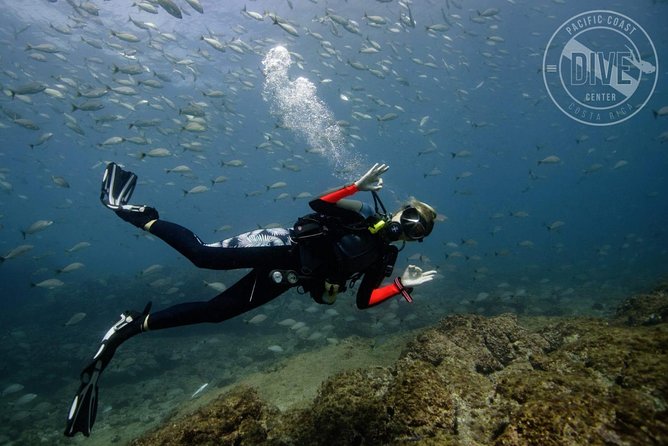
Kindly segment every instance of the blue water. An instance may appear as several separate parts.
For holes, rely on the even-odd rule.
[[[139,309],[151,298],[160,309],[174,302],[206,299],[216,294],[202,285],[202,280],[232,283],[239,273],[199,271],[165,245],[118,219],[98,202],[98,192],[105,161],[117,161],[138,174],[140,181],[132,202],[152,204],[164,218],[191,228],[205,241],[214,241],[271,223],[289,227],[297,217],[308,212],[307,199],[275,199],[281,193],[320,192],[355,179],[376,161],[390,164],[381,196],[390,209],[412,196],[433,205],[443,217],[425,243],[406,246],[397,264],[396,274],[410,261],[440,271],[439,279],[415,291],[413,310],[425,324],[454,311],[512,311],[535,314],[609,314],[622,297],[649,289],[667,274],[668,144],[658,139],[668,128],[668,116],[654,117],[652,111],[668,105],[666,66],[668,60],[667,3],[647,0],[634,2],[416,1],[410,7],[416,27],[398,23],[407,6],[395,2],[248,1],[247,10],[274,13],[294,26],[300,37],[290,36],[267,17],[261,22],[242,15],[243,1],[203,1],[204,15],[177,0],[187,14],[178,20],[162,10],[156,15],[140,11],[129,0],[97,1],[99,16],[76,10],[66,0],[5,2],[0,20],[0,85],[7,94],[1,95],[0,202],[0,256],[25,243],[33,249],[0,265],[2,313],[0,387],[22,382],[26,389],[7,397],[10,418],[13,397],[67,387],[65,393],[73,392],[79,368],[105,329],[126,307]],[[581,124],[564,115],[547,96],[541,69],[544,48],[553,32],[568,18],[586,10],[606,8],[629,16],[641,25],[654,42],[660,65],[655,91],[641,112],[622,123],[604,128]],[[314,154],[304,134],[283,126],[263,92],[262,58],[278,44],[294,53],[289,78],[305,77],[316,88],[313,93],[335,120],[347,121],[343,142]],[[76,90],[118,85],[118,81],[134,80],[134,97],[109,92],[99,100],[105,108],[94,112],[72,111],[71,103],[82,104]],[[206,112],[206,132],[183,131],[187,118],[178,110],[200,101]],[[11,97],[10,90],[34,80],[63,93],[62,100],[43,92],[27,96],[26,101]],[[138,273],[156,262],[166,268],[155,277],[172,278],[167,287],[152,287]],[[141,136],[151,139],[149,144],[99,145],[112,136]],[[113,72],[113,65],[140,63],[147,72],[133,76]],[[359,33],[350,33],[327,16],[327,11],[358,23]],[[39,219],[54,221],[49,228],[23,238],[21,231]],[[154,78],[154,71],[170,78],[160,89],[135,83]],[[50,291],[30,285],[56,276],[65,284]],[[40,130],[30,130],[13,123],[10,111],[34,122]],[[44,43],[56,45],[62,57],[25,48]],[[48,412],[64,416],[68,400],[52,400]],[[72,328],[62,326],[74,312],[87,312],[87,318]],[[139,156],[159,146],[173,153],[165,159]],[[426,26],[444,22],[444,13],[453,27],[443,32],[427,32]],[[194,178],[164,172],[181,164],[191,167]],[[213,36],[228,47],[224,53],[210,47],[201,36]],[[128,128],[136,120],[159,118],[158,127]],[[112,36],[111,31],[132,33],[141,40],[132,44]],[[138,29],[127,16],[154,24],[158,31]],[[383,72],[383,78],[349,65],[352,60]],[[359,53],[370,39],[381,45],[378,54]],[[388,23],[371,27],[364,13],[386,17]],[[59,275],[54,271],[75,261],[86,267]],[[204,193],[184,196],[183,191],[202,184],[212,189]],[[96,124],[96,117],[119,114],[119,121]],[[349,310],[354,299],[343,296],[335,308]],[[65,251],[83,240],[92,246],[71,254]],[[481,21],[478,12],[495,7],[499,13]],[[561,158],[558,164],[537,164],[550,154]],[[249,326],[231,323],[230,334],[243,333]],[[69,188],[55,186],[52,175],[66,178]],[[201,151],[184,150],[182,144],[201,142]],[[74,117],[83,136],[64,125]],[[398,118],[381,123],[376,117],[395,112]],[[204,96],[208,89],[223,91],[223,98]],[[31,148],[47,131],[54,134],[48,141]],[[222,166],[221,162],[244,160],[243,167]],[[269,150],[256,148],[261,142],[278,140]],[[237,39],[243,40],[243,55],[232,50]],[[267,190],[276,181],[286,181],[285,189]],[[49,25],[70,27],[71,34],[62,34]],[[210,181],[221,174],[229,179],[213,186]],[[102,41],[100,50],[81,39]],[[558,221],[564,225],[552,231],[545,226]],[[324,45],[306,29],[331,42]],[[503,38],[492,46],[489,35]],[[465,149],[469,157],[452,157]],[[596,172],[582,173],[598,163]],[[527,217],[511,216],[521,210]],[[233,228],[216,232],[224,224]]]

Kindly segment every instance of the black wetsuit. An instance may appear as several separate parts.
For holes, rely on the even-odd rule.
[[[326,282],[339,284],[343,290],[351,279],[358,279],[363,276],[357,294],[357,306],[365,309],[403,291],[394,284],[379,288],[384,278],[390,276],[399,251],[379,234],[372,234],[367,230],[347,230],[345,225],[338,228],[333,234],[308,242],[299,240],[294,230],[282,229],[266,229],[253,231],[212,244],[204,244],[193,232],[179,225],[158,219],[150,228],[151,233],[166,242],[200,268],[223,270],[243,268],[253,268],[247,275],[209,301],[191,302],[175,305],[164,310],[149,314],[148,329],[153,330],[207,322],[216,323],[236,316],[260,306],[277,297],[292,287],[301,286],[319,302]],[[310,206],[318,213],[341,220],[363,222],[365,218],[362,214],[338,208],[335,203],[340,197],[352,194],[358,190],[349,186],[334,193],[327,194],[310,202]],[[274,270],[294,270],[300,277],[298,284],[276,283],[269,275]]]

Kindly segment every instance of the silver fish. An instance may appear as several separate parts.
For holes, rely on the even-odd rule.
[[[15,401],[15,405],[17,405],[17,406],[26,404],[34,400],[37,396],[37,395],[33,393],[29,393],[22,396]]]
[[[89,14],[95,16],[99,16],[99,9],[94,3],[90,2],[85,2],[81,4],[80,3],[79,8],[83,10]]]
[[[546,224],[546,229],[547,227],[548,231],[553,231],[560,228],[566,224],[562,221],[557,220],[557,221],[554,222],[549,224]]]
[[[253,11],[248,11],[245,4],[244,7],[242,11],[242,14],[246,15],[248,17],[259,21],[263,21],[265,16],[266,15]]]
[[[207,130],[206,126],[199,122],[195,121],[189,121],[186,125],[182,127],[182,130],[192,132],[203,132]]]
[[[50,220],[38,220],[24,230],[21,231],[24,239],[25,239],[27,235],[31,235],[37,232],[39,232],[51,226],[54,222]]]
[[[112,71],[114,73],[120,72],[125,74],[134,75],[138,75],[143,73],[147,70],[143,66],[139,64],[115,65],[114,63]]]
[[[235,159],[236,160],[227,161],[223,161],[222,160],[221,165],[231,167],[241,167],[245,165],[245,163],[243,160]]]
[[[177,18],[181,19],[182,15],[181,11],[173,0],[157,0],[157,4],[163,8],[167,12],[171,15]]]
[[[158,14],[158,9],[152,4],[147,1],[141,1],[137,3],[133,3],[133,6],[137,6],[140,9],[146,12],[153,14]]]
[[[46,85],[40,82],[32,82],[11,88],[11,87],[7,89],[10,91],[12,98],[16,95],[29,95],[39,93],[46,89]]]
[[[0,263],[5,261],[19,256],[33,249],[34,247],[33,245],[29,245],[23,244],[25,245],[20,245],[16,247],[11,250],[4,256],[0,257]]]
[[[664,106],[656,110],[652,110],[653,115],[656,120],[657,117],[668,116],[668,106]]]
[[[86,313],[82,312],[78,312],[73,315],[64,325],[65,326],[71,326],[75,325],[81,321],[86,317]]]
[[[199,0],[185,0],[192,8],[201,14],[205,13],[204,12],[203,8]]]
[[[51,178],[53,183],[57,186],[60,187],[65,188],[69,188],[70,186],[68,182],[62,177],[58,176],[52,176]]]
[[[51,88],[45,88],[44,93],[49,96],[53,98],[59,99],[63,99],[66,97],[63,93],[58,90]]]
[[[32,50],[47,53],[52,53],[50,54],[62,52],[63,51],[54,45],[49,43],[43,43],[35,45],[27,44],[25,50],[28,51]]]
[[[107,139],[103,142],[97,145],[102,146],[104,146],[120,144],[124,142],[126,138],[118,136],[114,136]]]
[[[73,253],[81,250],[91,246],[92,245],[88,242],[83,241],[76,244],[70,248],[66,250],[66,252],[71,253]]]
[[[377,116],[377,120],[380,122],[383,122],[393,120],[397,118],[398,118],[398,114],[394,113],[388,113],[382,116]]]
[[[164,148],[155,148],[145,153],[141,153],[140,158],[141,159],[142,159],[148,156],[149,157],[157,158],[164,157],[168,157],[172,155],[170,151],[168,149]]]
[[[118,94],[130,96],[135,95],[137,94],[137,90],[129,86],[122,86],[120,87],[111,87],[110,90]]]
[[[97,49],[102,49],[103,47],[103,43],[102,41],[98,39],[88,38],[81,36],[81,41]]]
[[[281,28],[289,34],[290,34],[296,37],[299,37],[299,34],[297,30],[291,25],[285,22],[280,21],[276,18],[274,18],[274,24],[278,25]]]
[[[164,268],[162,265],[158,264],[154,264],[144,269],[140,272],[140,276],[145,276],[159,271],[163,269]]]
[[[165,169],[166,174],[167,173],[173,173],[188,174],[192,173],[192,169],[189,167],[185,165],[180,165],[170,169]]]
[[[86,265],[80,262],[73,262],[62,268],[57,270],[56,271],[57,274],[65,273],[74,271],[82,268]]]
[[[157,26],[154,24],[149,22],[145,22],[133,19],[130,15],[128,21],[130,22],[138,28],[146,30],[158,30]]]
[[[538,165],[547,164],[557,164],[561,162],[560,158],[558,156],[554,155],[550,155],[537,162]]]
[[[199,185],[194,187],[189,190],[184,190],[184,196],[189,195],[203,193],[209,191],[208,187],[203,185]]]
[[[53,289],[65,285],[63,284],[65,283],[58,279],[52,278],[54,279],[49,279],[36,283],[31,284],[31,286],[49,289]]]
[[[211,180],[212,186],[216,184],[224,182],[228,180],[228,177],[221,175]]]
[[[257,324],[261,323],[266,320],[268,316],[264,314],[259,314],[252,317],[252,318],[246,321],[246,323],[251,324]]]
[[[99,101],[92,100],[90,101],[86,101],[80,104],[71,103],[71,107],[72,107],[71,111],[73,112],[78,110],[85,111],[96,111],[104,108],[104,104]]]
[[[7,386],[2,392],[2,396],[4,396],[19,392],[19,391],[23,390],[24,386],[23,385],[18,383],[14,383]]]
[[[111,34],[118,39],[127,42],[131,43],[135,43],[140,41],[139,37],[131,33],[125,32],[120,32],[112,30],[111,29]]]
[[[210,383],[205,383],[199,387],[191,396],[191,398],[194,398],[201,394],[206,388],[209,384]]]
[[[481,17],[491,17],[496,16],[499,12],[500,11],[496,8],[489,8],[482,11],[477,10],[478,15]]]
[[[159,88],[163,88],[163,86],[162,82],[156,79],[149,79],[145,80],[142,80],[138,81],[138,84],[158,89]]]
[[[204,281],[205,286],[206,286],[218,292],[221,292],[226,290],[227,288],[225,284],[221,282],[210,282]]]
[[[287,183],[283,181],[279,181],[267,186],[266,185],[267,190],[282,188],[287,186]]]
[[[27,129],[32,130],[39,130],[40,128],[39,126],[32,121],[28,119],[22,118],[18,118],[20,119],[15,119],[13,122],[18,125]]]

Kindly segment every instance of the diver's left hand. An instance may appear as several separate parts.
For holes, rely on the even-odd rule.
[[[389,169],[389,165],[377,163],[358,180],[354,183],[359,191],[376,191],[381,189],[383,184],[381,176],[384,173]]]
[[[432,270],[424,272],[422,269],[415,265],[409,265],[405,270],[401,277],[401,282],[404,287],[411,288],[425,283],[433,280],[437,272],[436,270]]]

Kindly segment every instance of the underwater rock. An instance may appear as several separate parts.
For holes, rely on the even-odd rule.
[[[444,439],[454,435],[456,431],[456,393],[452,391],[448,376],[442,376],[436,368],[424,365],[423,363],[407,358],[398,362],[394,372],[388,396],[385,400],[386,411],[392,416],[393,434],[392,440],[413,441],[429,436],[438,436]]]
[[[169,421],[164,427],[154,432],[149,433],[131,442],[131,446],[162,446],[185,445],[224,445],[253,446],[265,443],[271,419],[275,418],[277,409],[271,407],[260,399],[255,390],[247,387],[239,387],[219,397],[193,414],[181,419]]]
[[[630,325],[651,325],[668,322],[668,283],[660,286],[650,293],[637,295],[630,297],[620,304],[616,312],[616,321]]]
[[[378,368],[369,370],[358,370],[346,371],[336,375],[323,383],[318,395],[310,408],[302,412],[301,427],[295,433],[295,444],[327,445],[372,444],[387,444],[391,438],[391,419],[383,402],[386,396],[388,384],[392,378],[388,370]]]
[[[603,319],[565,318],[528,318],[519,322],[513,314],[489,318],[472,315],[455,315],[420,333],[407,343],[400,357],[393,366],[343,371],[323,382],[315,399],[305,407],[280,412],[259,398],[254,389],[242,388],[224,395],[190,417],[166,423],[164,428],[132,443],[136,445],[219,444],[282,446],[315,445],[430,445],[453,444],[505,446],[534,445],[546,446],[572,444],[615,445],[668,444],[668,324],[635,327],[611,323]]]
[[[434,328],[417,337],[416,341],[410,342],[405,355],[424,360],[436,366],[451,358],[456,358],[460,363],[464,363],[472,370],[485,374],[500,370],[506,365],[517,359],[527,359],[534,355],[541,354],[548,345],[546,340],[540,336],[532,333],[518,325],[515,315],[508,314],[490,318],[473,315],[456,315],[444,319]]]
[[[668,399],[668,363],[667,359],[668,329],[666,325],[650,328],[611,327],[606,321],[589,319],[563,322],[548,326],[541,331],[550,337],[562,339],[558,348],[534,364],[534,369],[517,374],[509,367],[495,375],[498,396],[517,404],[510,412],[508,423],[493,444],[498,445],[552,445],[575,444],[628,445],[665,444],[668,439],[666,403]]]

